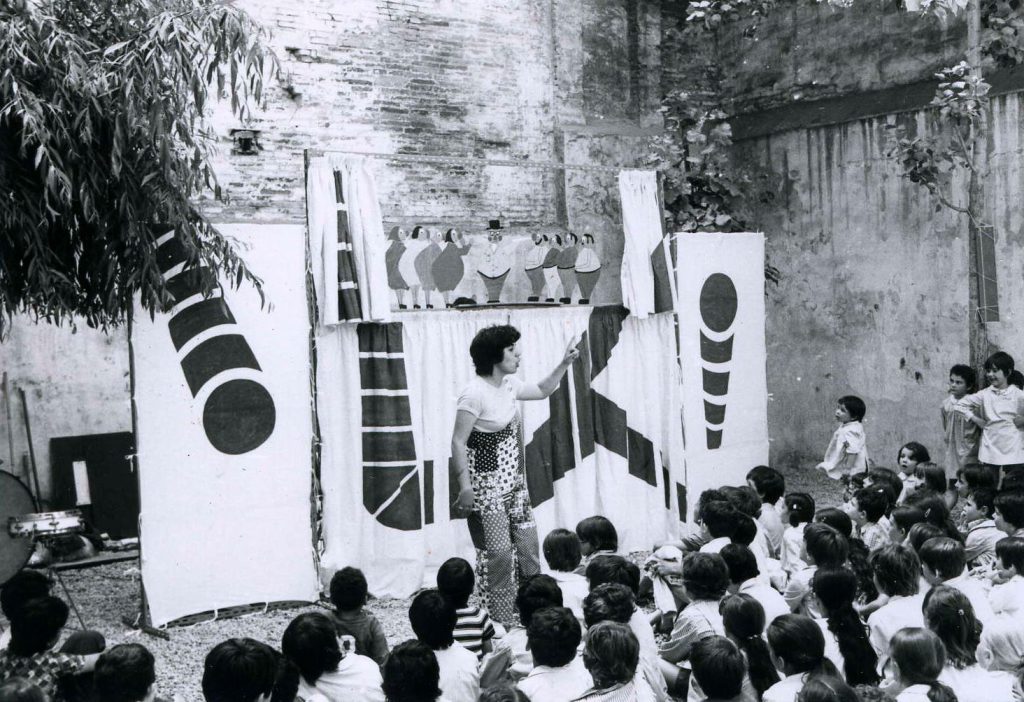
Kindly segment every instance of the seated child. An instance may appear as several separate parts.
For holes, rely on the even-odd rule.
[[[593,680],[593,687],[575,700],[575,702],[615,702],[621,700],[649,700],[652,694],[641,677],[635,676],[639,658],[639,646],[633,633],[627,626],[612,622],[603,622],[587,630],[583,655],[583,661]]]
[[[351,567],[346,567],[334,573],[330,585],[330,598],[336,609],[332,614],[335,626],[339,636],[350,635],[355,639],[355,653],[372,658],[379,665],[383,664],[389,650],[383,628],[372,613],[366,612],[363,608],[367,601],[368,593],[367,581],[361,570]]]
[[[713,702],[719,701],[725,702],[739,698],[743,691],[747,670],[746,659],[733,642],[723,636],[710,636],[695,643],[691,656],[692,678],[692,686],[700,691],[701,698]]]
[[[871,645],[861,617],[853,606],[857,593],[857,575],[845,569],[820,569],[815,573],[812,586],[824,617],[814,620],[821,629],[825,642],[825,653],[850,684],[876,684],[880,678],[877,669],[877,656]]]
[[[947,537],[938,537],[926,541],[917,552],[922,564],[924,578],[932,588],[942,585],[954,588],[964,594],[970,602],[978,621],[987,625],[995,616],[988,599],[988,592],[980,580],[967,576],[964,545]]]
[[[398,644],[390,653],[382,669],[382,688],[389,702],[431,702],[450,699],[446,696],[442,697],[438,662],[429,646],[417,640],[410,640]]]
[[[891,525],[885,514],[889,506],[888,499],[885,491],[879,487],[871,486],[859,490],[852,499],[852,505],[854,512],[851,516],[858,528],[860,537],[870,551],[874,551],[890,542],[890,535]]]
[[[87,655],[76,655],[52,650],[57,644],[69,613],[68,605],[58,598],[47,595],[23,603],[14,610],[11,622],[11,639],[7,650],[0,653],[0,682],[17,677],[28,678],[38,685],[49,698],[56,701],[64,699],[58,689],[58,683],[71,680],[75,676],[93,672],[103,642],[96,642],[98,650]]]
[[[905,543],[909,534],[910,529],[916,524],[924,521],[924,513],[920,508],[910,505],[901,505],[893,508],[889,516],[890,528],[889,542],[898,544]]]
[[[51,583],[45,574],[37,570],[23,569],[6,581],[0,589],[0,610],[8,622],[12,620],[15,611],[30,600],[50,595]],[[0,651],[5,650],[10,642],[10,628],[0,633]]]
[[[806,493],[790,493],[784,497],[783,520],[787,525],[784,532],[780,558],[782,570],[789,576],[807,567],[806,562],[802,559],[803,545],[803,533],[805,528],[813,519],[815,512],[815,503],[812,497]]]
[[[761,501],[756,492],[747,485],[739,487],[727,486],[720,488],[729,503],[742,515],[746,516],[753,522],[754,532],[748,545],[758,557],[759,563],[768,561],[771,557],[771,550],[768,538],[760,523]]]
[[[418,640],[429,646],[433,651],[438,663],[440,674],[440,686],[448,702],[476,702],[480,687],[477,656],[456,642],[453,635],[457,619],[455,611],[437,590],[423,590],[415,596],[409,608],[409,618],[412,629]]]
[[[334,623],[328,615],[316,611],[297,615],[287,626],[282,637],[281,648],[282,654],[300,670],[299,695],[306,699],[318,694],[330,700],[344,700],[352,702],[384,702],[384,694],[381,688],[382,680],[379,667],[371,658],[341,649]]]
[[[1015,676],[1020,673],[1021,662],[1024,661],[1024,621],[1014,617],[998,617],[983,628],[976,654],[978,662],[982,667],[991,672],[1007,675],[1011,678],[1011,684],[1016,683]]]
[[[959,530],[963,533],[967,528],[967,520],[964,514],[966,499],[971,493],[980,488],[996,492],[996,485],[993,472],[983,465],[972,465],[960,468],[955,485],[958,506],[953,513],[954,520]]]
[[[866,406],[862,399],[852,395],[839,398],[834,415],[840,425],[833,433],[823,459],[815,468],[824,471],[829,478],[849,480],[849,476],[867,471],[869,467],[869,460],[865,433],[862,421],[866,411]]]
[[[757,466],[749,471],[746,476],[747,484],[756,491],[762,503],[758,520],[765,532],[769,546],[771,558],[779,558],[782,544],[783,533],[787,525],[782,521],[781,501],[785,493],[785,480],[783,475],[778,471],[767,466]]]
[[[924,627],[922,610],[923,596],[920,592],[921,568],[920,560],[914,550],[907,546],[890,544],[873,553],[871,557],[871,564],[875,572],[875,583],[880,593],[888,597],[887,603],[871,614],[867,619],[871,644],[878,656],[878,672],[884,676],[889,659],[889,642],[893,634],[904,627]]]
[[[788,614],[777,618],[767,626],[767,638],[773,661],[784,677],[764,693],[762,702],[794,702],[807,680],[812,677],[824,676],[841,677],[835,666],[825,655],[825,642],[821,629],[811,618],[798,614]]]
[[[993,610],[996,615],[1018,615],[1024,611],[1024,538],[1018,537],[1006,537],[996,544],[996,555],[1006,581],[993,585],[989,595],[989,601]]]
[[[725,545],[730,544],[743,515],[728,501],[712,501],[705,505],[700,516],[700,521],[710,540],[698,550],[704,553],[718,553]]]
[[[94,673],[94,685],[97,698],[106,702],[149,702],[155,699],[155,663],[153,655],[142,645],[133,643],[116,645],[105,652],[97,660]]]
[[[603,556],[593,560],[587,569],[587,579],[591,590],[606,583],[617,583],[629,587],[635,599],[639,588],[640,572],[638,566],[620,556]],[[635,609],[628,624],[638,639],[642,651],[648,651],[656,648],[655,638],[649,619],[641,610]]]
[[[224,641],[214,647],[205,658],[201,684],[205,702],[260,702],[269,699],[274,689],[279,667],[279,655],[268,645],[250,638],[233,638]]]
[[[527,694],[531,702],[561,702],[577,698],[593,686],[593,680],[576,653],[582,639],[582,631],[578,620],[569,608],[549,607],[536,611],[527,629],[528,642],[533,659],[533,668],[524,680],[519,682],[518,687]]]
[[[517,682],[525,677],[533,667],[532,656],[529,650],[527,628],[535,612],[546,607],[563,607],[562,593],[557,583],[551,576],[541,574],[530,577],[519,585],[515,604],[520,618],[520,624],[509,628],[506,634],[495,642],[494,649],[482,662],[480,686],[486,688],[502,682]]]
[[[1017,537],[1024,537],[1024,490],[1003,490],[998,492],[994,501],[994,519],[996,527],[1010,536]]]
[[[946,652],[945,647],[937,635],[931,631],[922,627],[908,627],[895,632],[891,640],[894,680],[888,692],[895,695],[898,702],[915,702],[919,700],[933,702],[956,702],[957,698],[951,688],[939,682],[939,678],[946,664]]]
[[[748,594],[760,603],[768,620],[772,620],[776,616],[789,613],[790,609],[781,594],[771,586],[758,581],[759,572],[756,558],[749,548],[735,544],[731,544],[723,548],[720,554],[728,567],[730,583],[729,591],[734,594]]]
[[[456,612],[457,622],[454,633],[455,641],[476,654],[479,660],[492,649],[492,641],[496,632],[486,609],[478,605],[471,606],[468,601],[475,587],[475,578],[472,566],[464,558],[449,558],[440,568],[437,577],[437,588]]]
[[[745,593],[724,598],[720,606],[727,638],[737,645],[747,663],[747,669],[744,673],[741,685],[746,699],[759,700],[764,692],[779,681],[778,673],[772,660],[764,636],[767,624],[764,610],[756,600]],[[691,682],[691,693],[709,694],[700,682]],[[701,642],[697,642],[691,655],[691,665],[696,666],[693,659]]]
[[[571,609],[578,619],[582,620],[582,601],[590,590],[585,576],[575,572],[581,561],[580,542],[575,533],[566,529],[554,529],[543,540],[542,550],[552,576],[558,583],[563,595],[565,606]]]
[[[903,482],[898,473],[888,468],[879,467],[869,470],[865,477],[863,487],[879,486],[886,490],[890,505],[894,507],[898,504],[898,499],[903,491]],[[889,516],[888,512],[885,516]]]
[[[918,480],[915,476],[915,470],[919,464],[931,461],[930,455],[926,447],[919,443],[911,441],[905,444],[899,451],[897,460],[898,476],[901,481],[902,489],[896,500],[896,504],[903,504],[908,494],[916,488]]]
[[[904,502],[906,504],[918,504],[927,497],[937,497],[943,501],[948,511],[955,503],[955,493],[949,493],[946,489],[946,481],[945,469],[929,461],[918,464],[914,470],[914,479],[912,483],[908,483],[908,487]]]
[[[592,558],[601,555],[615,555],[618,551],[618,539],[617,532],[611,521],[599,514],[582,520],[576,525],[576,533],[579,539],[581,552],[583,559],[581,563],[575,570],[578,574],[585,575],[586,567]]]
[[[847,539],[835,529],[823,523],[811,523],[804,529],[804,550],[802,557],[809,565],[791,576],[784,593],[784,597],[791,611],[817,618],[821,617],[811,586],[811,581],[817,568],[841,568],[845,566],[849,553],[849,545]]]

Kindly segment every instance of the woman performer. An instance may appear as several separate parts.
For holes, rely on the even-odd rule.
[[[538,539],[525,479],[523,435],[517,400],[543,400],[554,392],[569,367],[580,356],[574,339],[567,348],[563,359],[547,377],[536,383],[525,383],[514,375],[520,364],[519,331],[508,325],[496,325],[479,330],[471,343],[470,352],[477,374],[459,397],[452,441],[452,451],[460,492],[453,506],[453,516],[466,516],[472,539],[477,552],[477,581],[482,600],[492,617],[506,625],[515,623],[514,606],[518,578],[524,579],[540,572]]]

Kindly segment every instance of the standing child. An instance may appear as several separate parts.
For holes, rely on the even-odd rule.
[[[850,395],[839,398],[834,415],[840,425],[833,434],[825,453],[824,460],[815,467],[823,471],[831,478],[848,480],[849,476],[867,471],[869,466],[869,462],[865,431],[862,422],[866,409],[864,401],[859,397]]]
[[[382,626],[372,613],[366,612],[363,608],[367,601],[368,587],[365,577],[361,570],[351,567],[346,567],[334,573],[330,585],[330,598],[336,609],[332,614],[334,623],[339,636],[350,635],[355,639],[355,652],[373,659],[378,665],[382,665],[389,652],[389,648]]]
[[[999,469],[1004,471],[1004,488],[1014,487],[1024,483],[1024,435],[1019,426],[1024,420],[1021,411],[1024,407],[1024,391],[1007,381],[1014,368],[1014,359],[1006,352],[996,352],[985,361],[984,368],[989,386],[979,392],[966,395],[956,402],[955,409],[968,420],[982,427],[978,456],[979,460],[998,474]]]
[[[944,434],[944,463],[947,477],[951,484],[963,468],[978,463],[978,452],[981,427],[956,410],[956,404],[968,394],[976,392],[976,374],[974,369],[967,365],[957,364],[950,369],[948,394],[941,404],[941,415]]]
[[[456,642],[476,654],[478,659],[491,650],[495,631],[487,610],[478,605],[472,607],[469,603],[469,598],[475,587],[475,578],[473,570],[468,561],[456,557],[447,560],[439,569],[437,577],[438,590],[456,611],[457,621],[453,636]]]

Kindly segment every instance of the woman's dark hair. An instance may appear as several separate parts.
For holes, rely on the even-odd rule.
[[[763,503],[774,505],[785,493],[785,478],[779,471],[768,466],[761,465],[753,468],[746,474],[746,480],[753,484]]]
[[[635,674],[639,657],[639,644],[635,635],[627,625],[606,621],[589,628],[586,635],[583,656],[584,665],[592,676],[595,689],[605,689],[619,683],[629,682]]]
[[[440,680],[439,666],[435,655],[429,646],[417,640],[408,640],[397,645],[391,651],[382,667],[383,682],[382,687],[388,702],[434,702],[442,693],[439,686]]]
[[[538,610],[547,607],[555,606],[559,607],[563,606],[563,596],[557,582],[549,575],[539,574],[531,577],[520,584],[517,593],[515,604],[520,616],[521,626],[528,627],[534,613]]]
[[[521,337],[520,332],[512,326],[506,325],[493,325],[480,330],[475,336],[470,345],[470,353],[477,375],[488,376],[493,372],[494,366],[502,361],[506,349],[514,345]]]
[[[989,356],[985,361],[982,368],[986,371],[1000,370],[1008,377],[1015,367],[1014,359],[1007,352],[998,351]]]
[[[840,567],[847,561],[849,553],[849,545],[847,539],[835,529],[826,524],[820,523],[811,523],[805,527],[803,535],[807,554],[819,568]]]
[[[857,421],[862,421],[866,413],[866,406],[863,400],[857,396],[849,395],[838,398],[837,404],[842,406],[850,415],[852,420]]]
[[[817,623],[808,616],[797,614],[785,614],[777,617],[768,625],[767,634],[768,643],[775,656],[783,660],[790,670],[787,674],[804,673],[839,677],[839,673],[832,662],[824,654],[825,643],[823,634]]]
[[[580,624],[570,609],[562,607],[548,607],[535,612],[528,627],[527,636],[535,665],[542,665],[552,667],[562,667],[571,662],[575,656],[582,637]]]
[[[826,524],[834,528],[841,534],[848,539],[852,538],[853,528],[852,518],[839,508],[822,508],[815,513],[814,518],[814,522],[818,522]]]
[[[915,551],[905,545],[897,544],[889,544],[875,551],[871,555],[870,560],[879,589],[888,596],[907,596],[917,594],[919,587],[919,582],[921,571],[920,561]]]
[[[928,629],[916,627],[909,627],[897,631],[893,636],[890,643],[890,656],[898,667],[902,681],[909,685],[922,684],[929,686],[928,699],[932,702],[957,702],[957,698],[952,689],[936,681],[945,666],[946,658],[945,648],[939,637]]]
[[[1001,539],[996,543],[995,550],[997,557],[1004,567],[1015,567],[1018,575],[1024,575],[1024,538],[1018,537],[1006,537]]]
[[[581,542],[586,542],[596,551],[604,550],[613,551],[618,551],[618,535],[613,523],[605,517],[600,515],[596,515],[581,520],[576,527],[576,533]]]
[[[756,577],[760,574],[756,558],[749,547],[733,543],[725,546],[719,554],[726,564],[729,574],[730,581],[735,584],[739,584]]]
[[[917,463],[927,462],[931,460],[929,451],[924,445],[918,442],[912,441],[903,445],[900,449],[897,455],[897,465],[904,450],[908,450],[911,459]]]
[[[931,589],[925,596],[923,606],[924,620],[927,627],[939,637],[945,647],[947,655],[947,663],[959,670],[977,663],[976,651],[980,641],[982,627],[976,618],[971,602],[964,593],[950,586],[940,585]]]
[[[972,464],[961,468],[958,472],[958,476],[966,483],[969,492],[979,488],[987,488],[995,490],[997,486],[996,476],[994,471],[983,465]]]
[[[25,657],[44,652],[55,643],[68,618],[69,612],[68,605],[57,597],[46,595],[26,602],[16,609],[10,622],[11,639],[9,645],[9,650],[16,655]]]
[[[368,587],[366,579],[361,570],[353,567],[345,567],[335,573],[330,581],[330,597],[333,604],[340,610],[354,610],[363,606],[367,600]]]
[[[907,538],[905,544],[910,546],[916,553],[925,542],[933,538],[945,537],[946,533],[942,529],[926,521],[922,521],[912,526],[908,532]]]
[[[744,514],[740,513],[737,518],[734,530],[730,537],[732,544],[740,545],[749,547],[753,542],[757,534],[757,526],[755,520]]]
[[[837,677],[822,676],[808,679],[797,695],[795,702],[861,702],[857,693],[850,684]]]
[[[0,699],[4,702],[50,702],[48,695],[38,686],[32,682],[23,678],[14,677],[0,684]]]
[[[877,656],[869,640],[867,628],[853,607],[858,587],[857,576],[848,569],[818,569],[813,576],[811,585],[814,593],[825,612],[829,631],[836,636],[840,651],[844,659],[844,677],[851,685],[879,683],[880,678],[877,672]]]
[[[290,622],[283,635],[281,646],[282,653],[298,667],[303,679],[312,686],[324,673],[334,671],[343,657],[339,645],[336,629],[328,616],[318,612],[302,613]]]
[[[711,635],[695,642],[690,653],[690,663],[693,675],[707,699],[731,699],[739,696],[742,690],[746,666],[743,655],[733,642],[723,636]]]
[[[779,681],[778,673],[773,663],[766,643],[763,637],[766,623],[763,606],[753,596],[743,593],[725,598],[721,603],[719,609],[722,616],[726,634],[732,638],[744,652],[748,664],[750,681],[756,690],[759,697],[770,687]],[[705,688],[705,693],[712,697],[718,697],[710,694]]]
[[[640,571],[637,565],[619,555],[600,555],[590,561],[586,568],[585,575],[591,588],[601,584],[614,582],[629,586],[635,596],[639,590],[640,578]]]
[[[966,567],[966,554],[963,544],[947,537],[937,537],[924,542],[917,552],[922,563],[934,572],[943,581],[960,576]]]
[[[890,521],[900,529],[908,534],[911,528],[916,524],[924,521],[924,512],[918,507],[911,505],[901,505],[893,508],[890,514]]]
[[[439,569],[436,580],[438,590],[446,599],[453,608],[457,609],[466,607],[475,585],[475,577],[472,566],[465,559],[454,557],[445,561]]]
[[[551,531],[543,540],[542,550],[549,567],[554,571],[565,572],[572,572],[582,561],[579,538],[574,532],[567,529],[559,528]]]
[[[974,392],[977,387],[977,375],[975,370],[971,366],[963,364],[955,364],[950,369],[949,376],[956,376],[964,380],[967,392]]]
[[[155,680],[155,661],[150,651],[140,644],[131,643],[116,645],[104,652],[96,662],[93,678],[93,682],[96,694],[104,702],[142,702]]]
[[[802,523],[808,523],[812,521],[815,513],[815,503],[813,497],[806,493],[794,492],[786,495],[784,499],[785,506],[789,513],[789,522],[790,526],[797,526]]]
[[[277,677],[280,657],[268,644],[249,638],[233,638],[224,641],[214,647],[206,656],[201,684],[204,698],[208,702],[255,702],[262,696],[272,694]],[[324,614],[316,615],[326,618]]]
[[[603,621],[612,621],[628,624],[635,609],[635,602],[632,590],[625,585],[617,583],[605,583],[592,588],[588,594],[583,600],[583,612],[585,624],[589,627]]]
[[[454,641],[453,634],[457,621],[456,611],[440,592],[435,589],[429,589],[416,594],[409,608],[409,618],[412,629],[417,638],[434,650],[448,648]]]
[[[687,555],[683,564],[683,583],[690,598],[694,600],[720,600],[724,595],[730,582],[728,568],[720,555],[716,554],[698,552]]]

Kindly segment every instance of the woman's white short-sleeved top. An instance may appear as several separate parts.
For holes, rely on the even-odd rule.
[[[518,411],[518,400],[522,398],[524,391],[531,386],[511,374],[503,377],[501,385],[496,387],[477,375],[465,388],[458,399],[457,410],[469,412],[477,418],[473,429],[482,432],[492,433],[505,428],[512,420]]]

